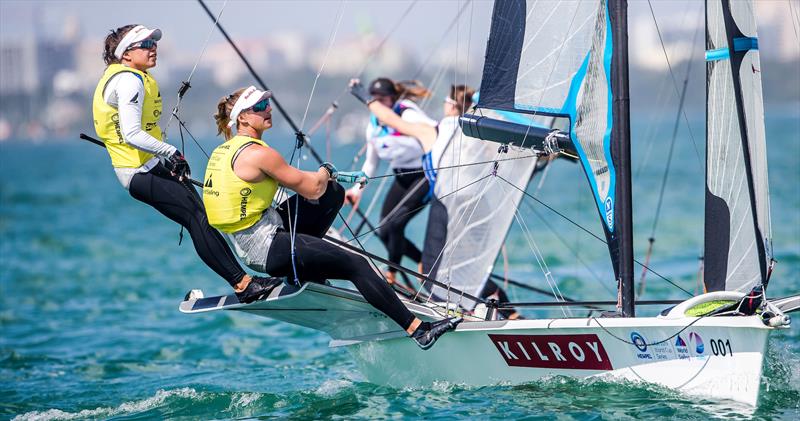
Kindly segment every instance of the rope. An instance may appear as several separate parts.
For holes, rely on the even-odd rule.
[[[686,69],[686,75],[684,79],[677,113],[675,121],[667,159],[663,174],[661,186],[650,236],[648,240],[649,244],[645,259],[645,265],[649,265],[654,246],[655,238],[655,234],[661,211],[672,159],[677,138],[678,129],[680,124],[680,117],[684,107],[689,78],[691,73],[692,60],[689,60]],[[646,283],[646,278],[647,270],[643,268],[637,293],[640,298],[644,294]],[[700,27],[698,26],[695,31],[692,42],[692,48],[690,56],[694,56],[695,48],[697,43],[696,40]]]
[[[651,1],[652,0],[648,0],[648,5],[657,31],[660,44],[666,60],[676,95],[680,96],[678,89],[678,84],[669,59],[660,29],[658,25]],[[702,167],[702,162],[697,144],[690,125],[684,109],[681,113],[683,117],[695,150],[698,162]]]
[[[643,346],[652,346],[661,344],[671,340],[702,319],[710,315],[704,315],[699,317],[690,323],[683,327],[672,335],[662,340],[650,343],[644,343]],[[632,341],[629,341],[616,335],[610,331],[599,322],[597,318],[593,317],[588,318],[595,322],[603,330],[609,335],[621,342],[631,345],[638,346],[637,344]]]
[[[530,198],[537,202],[575,226],[605,244],[607,244],[606,241],[584,227],[540,200],[514,185],[499,175],[497,177],[512,186],[516,189],[522,191],[525,196]],[[634,262],[644,267],[650,272],[684,292],[690,296],[694,295],[646,265],[634,258]]]
[[[528,155],[526,156],[522,156],[510,158],[506,158],[483,161],[470,163],[447,166],[433,168],[433,170],[437,171],[445,169],[452,169],[477,165],[492,164],[507,161],[522,159],[528,159],[537,156],[535,155]],[[377,179],[389,177],[394,177],[398,175],[392,173],[379,176],[370,177],[370,179]],[[427,170],[422,169],[420,170],[409,171],[401,173],[404,175],[419,173],[423,173]]]
[[[214,20],[214,24],[210,29],[207,35],[200,54],[188,76],[187,80],[183,82],[179,89],[179,93],[176,104],[164,129],[163,136],[166,140],[166,132],[170,127],[173,117],[178,118],[178,111],[184,95],[191,86],[190,82],[207,48],[210,38],[214,31],[214,28],[221,17],[229,0],[224,0],[222,7]]]

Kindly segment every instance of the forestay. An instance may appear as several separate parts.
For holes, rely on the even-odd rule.
[[[707,82],[707,120],[705,236],[705,283],[708,291],[727,290],[748,291],[758,284],[767,282],[768,267],[772,260],[771,233],[761,72],[753,4],[749,1],[708,0],[706,4],[707,36],[706,40]]]
[[[615,229],[616,184],[616,172],[611,153],[613,115],[611,83],[612,34],[606,1],[558,1],[515,0],[495,2],[481,87],[481,101],[480,108],[554,117],[558,126],[563,119],[567,121],[570,137],[575,147],[592,190],[608,242],[615,273],[619,274],[618,241]]]

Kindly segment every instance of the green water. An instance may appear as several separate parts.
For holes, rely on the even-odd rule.
[[[118,184],[103,150],[76,139],[45,145],[0,143],[0,418],[38,419],[285,418],[400,418],[437,419],[460,418],[563,419],[722,418],[797,419],[800,415],[800,330],[797,326],[771,335],[758,410],[753,411],[735,404],[686,397],[670,390],[638,384],[554,378],[518,386],[502,385],[474,388],[442,383],[424,389],[394,390],[365,382],[344,350],[327,348],[328,337],[314,331],[243,314],[183,315],[176,309],[188,288],[201,288],[208,294],[227,294],[229,288],[199,261],[189,244],[177,245],[178,227],[131,198]],[[652,267],[689,291],[693,291],[702,243],[702,165],[688,140],[679,142],[658,229]],[[772,214],[777,265],[769,295],[781,296],[797,291],[800,265],[800,124],[795,117],[768,121]],[[606,247],[534,202],[520,207],[564,295],[585,299],[614,299]],[[596,233],[600,226],[577,165],[557,161],[538,191],[535,182],[528,190]],[[660,138],[649,154],[643,145],[634,143],[634,161],[645,163],[635,177],[636,255],[642,260],[652,224],[669,138]],[[524,237],[513,231],[509,238],[509,271],[514,277],[546,286]],[[644,298],[683,298],[682,292],[650,275]],[[355,147],[334,148],[333,162],[344,168]],[[409,235],[419,243],[424,225],[424,213],[409,229]],[[186,148],[199,175],[204,159],[196,148]],[[514,299],[541,300],[539,296],[512,290]],[[366,247],[383,254],[381,246],[373,238]],[[661,310],[640,308],[642,315]],[[647,131],[634,125],[634,135]]]

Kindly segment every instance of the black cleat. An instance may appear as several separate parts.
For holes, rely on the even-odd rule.
[[[283,283],[284,278],[274,277],[258,277],[254,276],[246,289],[240,292],[236,292],[236,295],[240,303],[250,303],[254,301],[262,299],[268,296],[270,292]]]
[[[455,329],[456,326],[464,320],[459,317],[455,318],[450,318],[431,323],[427,322],[423,322],[415,332],[411,336],[411,337],[421,349],[426,350],[432,347],[439,337],[448,331]]]

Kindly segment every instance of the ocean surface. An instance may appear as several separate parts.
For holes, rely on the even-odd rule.
[[[95,419],[407,418],[412,419],[489,418],[528,419],[703,419],[714,418],[799,419],[800,409],[800,314],[792,328],[771,334],[758,409],[750,410],[734,403],[688,397],[667,389],[634,383],[553,378],[516,386],[468,387],[440,382],[425,388],[396,390],[367,383],[345,350],[328,348],[326,334],[246,314],[182,315],[177,308],[187,289],[200,288],[208,295],[228,294],[228,286],[199,261],[187,239],[178,247],[179,227],[130,197],[117,182],[104,150],[76,138],[39,144],[8,142],[0,144],[0,419],[40,420]],[[693,137],[681,129],[655,234],[652,268],[691,292],[696,291],[703,226],[703,125],[694,124]],[[800,118],[792,115],[767,120],[774,243],[777,265],[768,291],[772,298],[798,292],[800,281]],[[612,300],[614,287],[606,246],[540,205],[528,200],[520,209],[563,294],[579,299]],[[637,258],[643,261],[651,234],[670,138],[672,119],[634,121],[635,245]],[[599,221],[578,165],[557,160],[545,177],[532,181],[528,191],[590,231],[600,233]],[[516,226],[508,237],[508,275],[515,279],[546,288],[540,269]],[[650,274],[642,299],[683,298],[687,295]],[[346,169],[358,146],[334,146],[331,161]],[[205,157],[195,145],[185,147],[197,178],[201,178]],[[288,156],[291,135],[272,132],[269,141]],[[420,245],[426,216],[423,212],[408,229],[409,236]],[[547,298],[511,289],[514,300],[542,300]],[[384,251],[374,237],[365,246],[383,255]],[[364,201],[365,208],[379,183],[371,184]],[[660,308],[639,308],[639,314],[654,314]],[[214,139],[201,142],[207,151],[214,147]],[[300,164],[312,169],[311,160]]]

